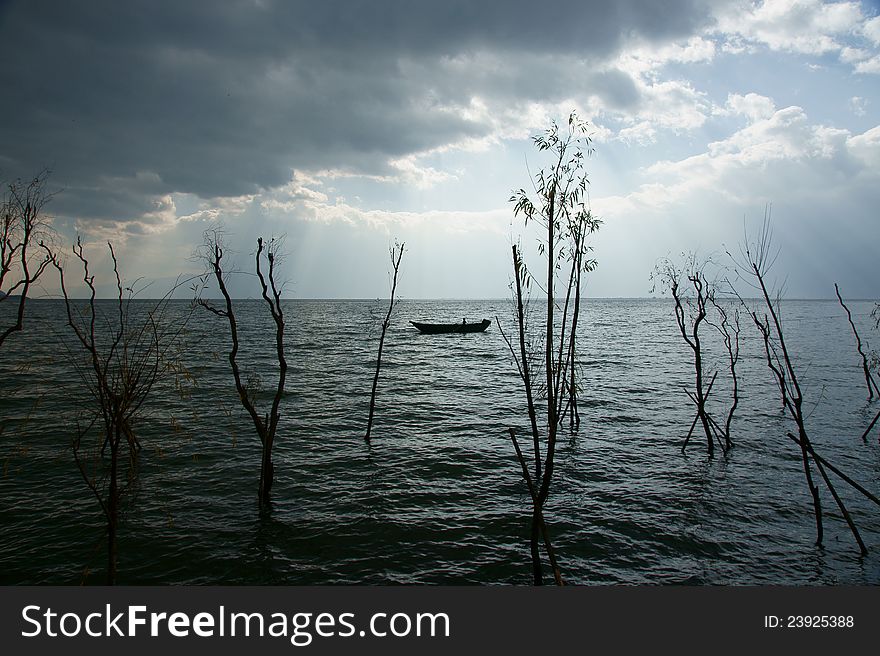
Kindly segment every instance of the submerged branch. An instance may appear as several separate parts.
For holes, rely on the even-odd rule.
[[[845,311],[850,325],[856,341],[857,350],[861,358],[866,385],[868,389],[868,400],[871,401],[876,393],[880,398],[880,390],[877,383],[874,379],[869,366],[868,359],[863,349],[860,337],[853,320],[851,312],[845,303],[842,297],[837,283],[834,284],[835,291],[840,304]]]
[[[375,408],[376,393],[381,366],[382,354],[387,331],[395,305],[395,297],[400,265],[405,248],[405,243],[400,242],[393,245],[390,250],[390,256],[393,272],[389,306],[382,325],[381,334],[378,349],[375,372],[373,377],[367,427],[364,439],[368,444],[370,442]]]

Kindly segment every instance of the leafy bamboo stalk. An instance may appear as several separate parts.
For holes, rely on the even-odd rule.
[[[583,232],[579,227],[575,243],[577,248],[574,265],[577,269],[575,284],[575,296],[570,335],[569,352],[569,362],[570,374],[568,403],[570,415],[570,428],[574,430],[578,429],[580,425],[580,418],[577,400],[576,359],[576,338],[581,302],[581,287],[583,271]]]
[[[510,197],[516,216],[523,216],[526,225],[533,221],[538,223],[543,233],[537,250],[546,258],[546,275],[540,283],[527,272],[518,249],[514,248],[514,273],[516,281],[517,318],[520,335],[520,354],[507,341],[525,383],[530,409],[540,393],[544,395],[546,402],[546,430],[543,447],[537,439],[535,446],[536,461],[535,492],[532,505],[531,546],[534,582],[537,586],[543,583],[538,542],[540,538],[544,506],[549,495],[553,478],[559,424],[566,398],[571,399],[571,388],[574,384],[570,369],[575,365],[572,330],[576,329],[575,311],[571,302],[576,283],[581,254],[585,247],[577,232],[579,228],[595,230],[599,222],[591,217],[585,205],[588,181],[584,168],[584,154],[591,152],[585,124],[573,112],[569,117],[567,135],[561,132],[554,121],[545,133],[532,138],[538,150],[552,153],[552,164],[534,177],[534,196],[524,189],[516,190]],[[542,328],[543,343],[532,355],[524,348],[528,341],[522,307],[522,285],[534,282],[546,299],[546,312]],[[538,387],[530,372],[528,377],[523,376],[533,354],[543,360],[543,388]],[[559,290],[559,300],[565,299],[558,315],[556,311],[557,299],[556,278],[567,263],[571,268],[567,272],[568,285]],[[533,435],[537,434],[537,420],[530,412]]]
[[[530,368],[526,345],[525,321],[522,289],[523,265],[522,258],[515,244],[512,248],[516,288],[518,330],[520,350],[522,361],[522,370],[527,400],[527,407],[533,439],[533,447],[535,462],[535,480],[540,480],[542,475],[540,441],[540,436],[537,424],[537,416],[534,401]]]
[[[533,447],[535,462],[535,478],[540,479],[541,471],[540,434],[537,423],[537,414],[534,401],[532,380],[526,341],[526,321],[524,308],[523,281],[528,275],[517,246],[513,244],[512,249],[513,268],[514,267],[516,315],[517,322],[519,351],[518,355],[503,329],[496,316],[496,322],[515,362],[524,385],[527,402],[527,408],[533,440]]]
[[[543,511],[539,510],[537,512],[540,529],[543,541],[546,549],[553,573],[555,583],[560,586],[564,584],[549,534],[543,515]],[[537,504],[537,495],[534,483],[528,469],[525,459],[517,441],[516,434],[513,428],[509,428],[509,433],[529,491],[533,504]]]

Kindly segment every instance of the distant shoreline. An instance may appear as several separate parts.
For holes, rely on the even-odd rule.
[[[400,298],[401,303],[420,302],[505,302],[511,300],[506,297],[487,298],[449,297],[437,297],[435,298]],[[373,303],[379,300],[387,303],[387,299],[379,297],[358,298],[332,297],[298,297],[296,298],[283,298],[283,302],[340,302]],[[600,297],[586,297],[586,301],[635,301],[668,302],[672,297],[644,296],[602,296]],[[783,302],[793,301],[798,302],[839,302],[833,297],[794,297],[792,298],[781,298]],[[60,297],[29,297],[27,301],[63,301]],[[854,302],[878,302],[877,298],[855,298],[846,300]],[[235,297],[232,301],[263,301],[258,297]],[[136,297],[132,300],[140,302],[162,300],[159,298]],[[112,301],[117,299],[110,296],[95,298],[99,301]],[[176,302],[190,302],[190,298],[171,298]],[[749,297],[742,300],[755,301],[763,300],[756,297]],[[74,300],[87,300],[89,297],[70,297]],[[18,296],[8,296],[7,298],[21,298]],[[222,300],[222,298],[213,298],[209,300]],[[0,299],[5,298],[0,294]]]

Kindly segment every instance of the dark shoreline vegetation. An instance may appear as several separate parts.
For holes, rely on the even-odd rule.
[[[45,173],[28,184],[10,184],[3,204],[0,351],[3,477],[0,513],[21,532],[0,549],[3,577],[14,583],[527,582],[505,568],[530,561],[532,583],[653,582],[703,583],[804,582],[802,568],[819,570],[812,582],[879,583],[878,447],[878,354],[869,347],[880,326],[880,304],[848,301],[836,284],[836,317],[825,316],[815,335],[809,333],[815,302],[785,301],[767,278],[775,259],[768,208],[759,233],[745,236],[737,252],[703,259],[692,253],[658,262],[653,282],[672,297],[665,304],[588,299],[583,292],[596,265],[589,237],[602,225],[587,205],[589,129],[573,113],[561,128],[554,123],[533,141],[549,164],[510,197],[514,213],[539,234],[537,267],[519,243],[512,247],[511,302],[402,302],[395,297],[403,245],[391,247],[392,281],[386,312],[359,303],[285,300],[275,267],[284,254],[281,240],[257,238],[254,263],[261,298],[242,302],[230,298],[225,282],[242,272],[224,270],[222,230],[209,230],[200,252],[205,274],[179,282],[159,300],[140,299],[108,243],[116,298],[99,300],[87,250],[79,239],[67,257],[43,219]],[[444,321],[493,316],[497,333],[416,337],[396,315],[420,306]],[[62,298],[34,304],[27,291],[55,272]],[[602,416],[631,393],[640,397],[630,415]],[[186,538],[188,525],[210,527],[211,540]],[[83,300],[69,295],[73,278],[90,294]],[[612,535],[625,553],[609,567]],[[689,559],[721,574],[696,575]],[[749,580],[750,557],[767,569]],[[626,338],[632,343],[625,355],[611,353]],[[171,300],[189,286],[191,302]],[[746,476],[747,492],[727,483]],[[595,515],[593,505],[626,517]],[[456,565],[464,550],[471,554],[470,565]],[[804,513],[812,516],[812,536],[805,531]]]

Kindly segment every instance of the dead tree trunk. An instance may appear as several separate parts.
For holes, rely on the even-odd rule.
[[[279,370],[279,376],[269,412],[261,416],[255,405],[255,394],[242,379],[237,357],[240,345],[237,322],[232,301],[226,284],[222,261],[224,253],[218,231],[205,234],[205,257],[225,302],[225,309],[216,307],[199,295],[196,300],[198,304],[214,314],[227,319],[230,330],[231,347],[228,356],[240,402],[252,420],[261,445],[261,460],[258,497],[261,504],[268,504],[274,479],[274,466],[272,460],[272,453],[280,418],[280,405],[284,392],[288,365],[285,358],[284,337],[285,322],[281,300],[281,291],[275,280],[275,266],[281,243],[273,238],[266,245],[262,238],[258,238],[255,260],[256,274],[260,284],[262,297],[268,307],[275,325],[275,344]],[[269,266],[267,275],[263,274],[262,259],[264,252]]]
[[[259,491],[259,497],[263,503],[268,503],[270,492],[274,479],[274,468],[271,457],[280,416],[279,408],[283,396],[286,379],[287,365],[284,349],[284,331],[285,327],[283,311],[280,298],[280,289],[276,286],[275,279],[276,246],[274,240],[271,240],[267,250],[267,258],[269,265],[268,276],[271,288],[271,299],[269,295],[269,288],[261,268],[261,257],[264,247],[263,239],[258,237],[258,249],[255,257],[256,271],[261,287],[262,297],[268,306],[275,325],[276,353],[279,365],[279,379],[272,402],[265,433]]]
[[[371,395],[366,432],[364,438],[366,442],[370,442],[374,415],[376,394],[380,371],[383,349],[387,330],[389,326],[395,305],[395,296],[400,264],[405,247],[404,243],[395,243],[390,250],[390,258],[393,270],[389,307],[382,324],[381,333],[378,349],[375,372],[372,383]]]
[[[780,314],[780,299],[773,300],[764,279],[776,257],[771,251],[771,236],[768,211],[760,235],[754,244],[746,243],[742,246],[743,261],[737,263],[738,268],[753,279],[755,288],[759,291],[766,310],[763,317],[759,317],[756,311],[751,311],[751,316],[762,337],[766,361],[776,380],[783,406],[797,427],[796,441],[801,448],[801,458],[805,477],[813,502],[817,533],[816,544],[822,545],[824,536],[822,507],[818,487],[814,482],[811,469],[814,465],[845,519],[862,555],[867,554],[867,549],[843,502],[826,472],[822,461],[818,457],[808,436],[803,408],[804,398],[784,335]]]
[[[857,350],[862,360],[863,371],[869,395],[867,401],[871,401],[876,393],[880,398],[880,391],[876,382],[873,377],[869,366],[868,359],[863,349],[860,337],[852,318],[852,314],[842,298],[837,282],[835,285],[835,291],[840,304],[845,311],[856,341]]]
[[[691,324],[691,335],[688,334],[686,315],[681,300],[679,283],[677,277],[671,281],[671,293],[675,302],[675,311],[678,327],[683,338],[693,352],[695,376],[695,391],[691,397],[696,407],[696,416],[702,427],[707,440],[707,449],[709,457],[714,456],[714,437],[706,407],[707,396],[704,387],[704,379],[702,349],[699,334],[700,324],[706,319],[706,304],[708,295],[704,293],[705,289],[705,281],[700,271],[696,271],[687,278],[692,284],[696,292],[696,312]]]
[[[862,435],[862,440],[867,443],[867,439],[870,432],[880,419],[880,411],[878,411],[874,418],[870,423]]]
[[[739,329],[738,318],[732,335],[726,312],[716,300],[717,283],[705,273],[714,264],[708,259],[700,261],[694,253],[689,253],[683,265],[676,264],[667,258],[658,263],[651,277],[655,286],[669,291],[674,301],[674,310],[678,331],[692,353],[695,384],[693,392],[685,386],[685,392],[695,407],[695,415],[681,448],[683,454],[698,423],[706,439],[708,457],[714,457],[716,440],[725,453],[732,445],[730,426],[738,401],[738,382],[736,371],[739,349]],[[722,336],[728,353],[733,386],[733,402],[728,411],[726,424],[723,428],[710,413],[707,406],[712,388],[719,373],[714,371],[707,386],[703,348],[703,342],[700,329],[704,323],[715,328]],[[717,325],[709,315],[710,305],[717,311],[720,319]]]
[[[116,583],[118,567],[118,532],[122,510],[121,500],[127,489],[137,478],[137,455],[141,447],[135,435],[134,426],[157,380],[171,365],[167,358],[169,349],[176,345],[188,321],[188,315],[178,322],[167,322],[164,313],[171,292],[145,312],[136,317],[129,309],[134,290],[125,295],[117,258],[112,245],[108,243],[116,284],[115,313],[102,317],[96,304],[95,276],[91,272],[81,241],[77,240],[73,252],[83,269],[82,281],[89,291],[85,312],[78,311],[68,293],[63,268],[57,256],[43,245],[48,260],[58,272],[69,325],[88,363],[81,365],[71,351],[72,360],[92,401],[84,408],[92,418],[85,425],[78,423],[72,443],[73,455],[82,478],[97,500],[105,517],[107,536],[107,584]],[[94,426],[101,427],[96,435]]]
[[[719,317],[718,323],[715,327],[721,335],[727,353],[732,385],[732,395],[731,404],[728,411],[723,431],[725,446],[725,451],[729,450],[733,445],[731,434],[731,426],[734,414],[738,406],[739,400],[739,387],[736,366],[739,360],[740,346],[740,335],[741,329],[738,309],[734,309],[733,323],[731,325],[726,309],[713,296],[711,300]]]
[[[0,206],[0,302],[17,300],[14,324],[0,329],[0,346],[14,333],[23,330],[26,304],[31,287],[40,277],[50,262],[50,257],[35,257],[34,253],[38,251],[37,242],[41,240],[41,232],[45,230],[43,223],[42,208],[50,197],[44,190],[46,175],[45,171],[26,185],[19,182],[10,183]]]
[[[108,585],[113,585],[117,577],[118,556],[117,551],[117,538],[119,519],[119,504],[120,498],[118,477],[119,451],[119,436],[117,431],[111,442],[111,468],[108,495],[107,529],[108,533]]]

